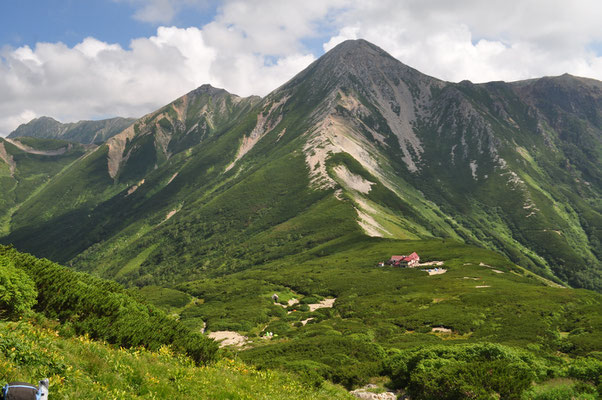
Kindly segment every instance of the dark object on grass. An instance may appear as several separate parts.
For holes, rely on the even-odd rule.
[[[23,382],[12,382],[5,385],[2,389],[0,397],[1,400],[44,400],[48,399],[48,394],[49,382],[47,378],[43,380],[39,381],[39,386],[35,386],[31,384]]]

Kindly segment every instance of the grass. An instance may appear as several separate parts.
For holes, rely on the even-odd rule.
[[[327,383],[318,388],[309,386],[290,374],[267,370],[258,370],[234,359],[223,359],[215,364],[199,368],[188,358],[174,354],[167,346],[153,352],[138,348],[131,349],[115,348],[104,343],[91,340],[83,335],[70,338],[61,337],[52,327],[42,327],[26,322],[0,322],[0,382],[19,381],[35,382],[47,376],[50,380],[50,396],[55,399],[103,399],[107,398],[130,399],[154,398],[203,399],[278,400],[293,399],[352,399],[344,390]]]
[[[176,288],[201,300],[186,307],[180,314],[182,322],[198,329],[206,322],[208,330],[236,330],[250,337],[251,348],[240,353],[244,359],[265,367],[280,367],[312,376],[316,374],[352,386],[365,382],[377,369],[351,349],[361,344],[383,349],[409,349],[428,344],[498,343],[530,350],[536,354],[554,358],[558,351],[574,357],[601,350],[596,336],[602,330],[601,299],[596,293],[562,288],[510,262],[502,256],[487,250],[450,241],[402,241],[359,237],[333,241],[311,250],[226,276],[180,284]],[[419,270],[375,266],[395,254],[406,254],[416,250],[424,261],[444,261],[445,274],[431,276]],[[298,306],[284,309],[271,301],[270,294],[290,292],[303,304],[305,299],[336,297],[334,308],[311,312]],[[365,366],[368,372],[352,375],[340,365]],[[450,335],[431,332],[436,326],[451,329]],[[279,336],[269,341],[260,337],[268,330]],[[305,326],[300,323],[311,318]]]

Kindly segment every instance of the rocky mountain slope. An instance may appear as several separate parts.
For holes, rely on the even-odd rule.
[[[403,239],[446,238],[497,250],[516,263],[565,285],[600,289],[602,131],[600,82],[565,75],[514,83],[495,82],[484,84],[442,82],[408,67],[370,43],[361,40],[343,42],[265,98],[242,98],[206,85],[144,117],[56,177],[13,215],[9,234],[2,239],[28,251],[126,282],[140,284],[177,282],[199,277],[226,274],[360,234]]]
[[[61,123],[50,117],[40,117],[21,125],[7,136],[8,138],[29,137],[59,139],[87,144],[101,143],[120,132],[133,123],[137,119],[117,117],[109,119],[92,121],[82,121],[71,123]]]

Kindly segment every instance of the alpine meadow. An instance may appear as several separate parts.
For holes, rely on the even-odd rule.
[[[515,82],[453,83],[428,76],[404,64],[375,45],[361,39],[342,42],[267,96],[242,97],[205,84],[140,119],[119,118],[64,124],[46,116],[32,120],[0,140],[0,375],[2,382],[50,378],[50,398],[281,399],[598,399],[602,390],[602,82],[567,74]]]

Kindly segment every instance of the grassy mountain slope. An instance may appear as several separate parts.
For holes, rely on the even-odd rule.
[[[0,266],[9,270],[16,269],[25,273],[20,275],[19,279],[31,282],[35,287],[35,310],[50,318],[62,322],[65,330],[101,339],[120,346],[129,347],[143,346],[154,351],[164,345],[170,346],[174,349],[193,358],[198,363],[207,363],[216,359],[217,346],[201,334],[189,330],[180,323],[154,307],[139,301],[117,284],[74,271],[44,259],[38,259],[30,255],[18,252],[12,248],[0,245]],[[3,303],[12,296],[6,290],[12,285],[5,283],[2,287],[2,295]],[[12,301],[19,301],[20,295],[14,295]],[[0,315],[4,315],[2,306],[0,308]],[[7,282],[13,279],[9,277]]]
[[[352,399],[344,390],[330,385],[316,388],[303,384],[298,378],[282,372],[255,369],[238,361],[224,359],[213,365],[202,367],[195,366],[190,359],[175,354],[166,346],[154,352],[142,349],[119,349],[83,336],[69,338],[61,337],[53,327],[40,327],[25,322],[15,323],[0,322],[0,348],[0,382],[21,381],[36,381],[43,377],[50,377],[50,397],[57,399],[102,399],[106,398],[131,399],[154,398],[209,399]]]
[[[133,296],[114,283],[72,271],[46,260],[41,260],[7,247],[0,247],[0,382],[21,381],[35,382],[43,378],[50,378],[50,395],[54,398],[65,399],[109,397],[123,399],[153,398],[270,399],[314,399],[349,398],[345,391],[328,384],[315,389],[288,374],[264,370],[259,371],[240,362],[221,358],[216,362],[216,345],[202,335],[189,331],[174,319],[156,308],[138,301]],[[8,315],[19,322],[4,321],[6,308],[17,302],[35,309],[35,314],[23,307],[17,307],[17,313]],[[33,296],[33,303],[26,299]]]
[[[88,149],[82,145],[64,141],[49,139],[26,138],[12,139],[0,139],[0,188],[0,231],[4,234],[8,233],[12,214],[30,197],[40,191],[45,184],[58,174],[85,154]]]
[[[511,399],[546,398],[558,391],[573,398],[596,399],[602,363],[599,359],[600,295],[590,291],[559,288],[488,250],[442,241],[403,241],[363,237],[358,233],[352,245],[344,239],[306,253],[218,278],[183,284],[161,295],[151,287],[139,294],[151,298],[172,315],[167,321],[165,313],[134,300],[134,292],[125,292],[119,286],[4,247],[0,249],[0,264],[4,272],[8,263],[26,273],[37,289],[37,322],[1,323],[0,358],[3,380],[33,380],[50,376],[53,396],[69,398],[113,395],[118,398],[160,397],[205,398],[346,398],[346,394],[323,380],[328,379],[351,388],[370,380],[409,392],[413,398],[464,398],[500,396]],[[227,359],[199,369],[190,359],[172,352],[188,351],[180,345],[198,336],[184,331],[179,323],[198,330],[200,319],[207,322],[208,330],[231,329],[245,330],[251,340],[239,357],[258,366],[260,370]],[[426,260],[444,260],[445,274],[431,275],[419,270],[374,266],[385,254],[418,250]],[[294,298],[300,301],[287,307],[273,303],[272,293],[280,294],[283,303]],[[335,297],[332,308],[310,309],[324,298]],[[82,333],[124,346],[117,350],[104,343],[94,342]],[[299,374],[300,378],[264,369],[283,369]],[[179,331],[173,337],[162,335],[174,327]],[[2,273],[0,288],[9,288]],[[267,331],[275,333],[273,337],[262,337]]]
[[[136,120],[132,118],[122,118],[120,117],[102,120],[92,121],[81,121],[73,123],[61,123],[49,117],[40,117],[20,126],[8,135],[9,138],[28,137],[66,140],[86,144],[99,144],[106,141],[111,137],[121,132]]]
[[[361,40],[342,43],[264,99],[254,97],[243,99],[207,85],[144,117],[50,183],[15,213],[5,242],[80,268],[137,285],[174,283],[206,276],[222,275],[302,251],[362,231],[369,236],[408,239],[447,238],[500,251],[516,263],[556,281],[579,287],[600,289],[600,121],[600,83],[567,76],[515,83],[453,84],[436,80],[404,65],[375,46]],[[69,244],[57,247],[55,237]]]

